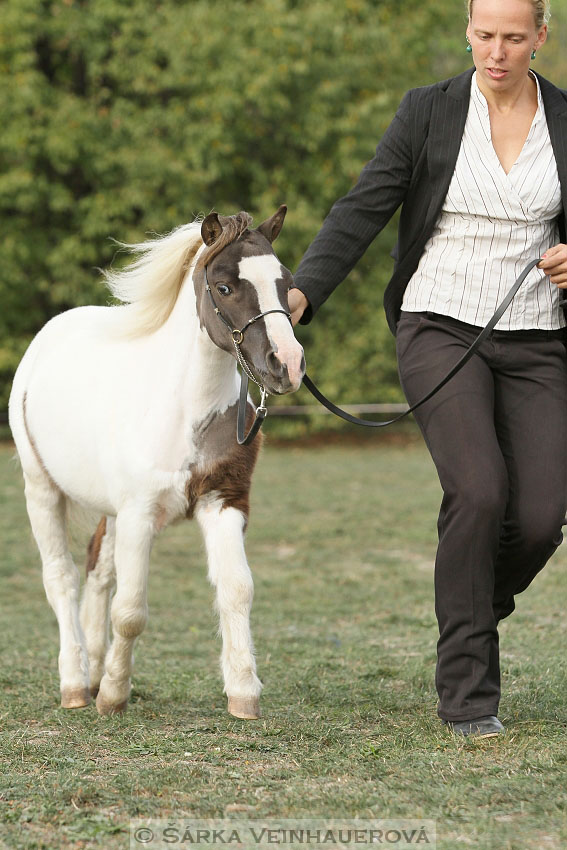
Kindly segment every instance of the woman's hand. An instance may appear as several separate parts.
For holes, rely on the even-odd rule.
[[[292,324],[294,326],[299,322],[305,310],[309,305],[308,299],[306,297],[298,288],[291,288],[288,293],[288,303]],[[566,277],[566,286],[567,284],[567,275]]]
[[[567,288],[567,245],[563,244],[558,244],[547,251],[543,256],[542,261],[538,264],[538,268],[544,271],[546,275],[550,277],[551,282],[561,288]]]

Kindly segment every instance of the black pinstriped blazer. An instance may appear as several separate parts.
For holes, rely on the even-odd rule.
[[[439,217],[456,165],[469,106],[473,68],[456,77],[430,86],[411,90],[405,95],[393,120],[376,149],[376,155],[365,167],[352,191],[336,202],[304,256],[295,275],[295,285],[304,292],[311,304],[301,321],[307,324],[319,307],[347,275],[398,208],[402,204],[394,271],[385,293],[384,304],[390,329],[395,333],[405,288],[416,269],[425,246]],[[561,241],[566,243],[567,197],[567,93],[538,75],[562,190],[563,212],[560,223]]]

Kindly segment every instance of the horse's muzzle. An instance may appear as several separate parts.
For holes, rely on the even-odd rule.
[[[306,366],[302,347],[298,344],[286,359],[281,359],[278,353],[272,349],[268,352],[265,358],[266,370],[265,386],[270,394],[284,394],[296,391],[301,384]]]

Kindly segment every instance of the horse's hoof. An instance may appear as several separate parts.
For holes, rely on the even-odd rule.
[[[260,716],[260,711],[259,698],[257,697],[248,698],[238,697],[234,697],[228,696],[228,709],[229,713],[238,718],[243,719],[258,719]]]
[[[68,709],[80,708],[85,707],[91,703],[91,695],[88,688],[74,688],[72,689],[64,689],[61,693],[61,707]]]
[[[128,701],[126,700],[118,704],[110,703],[105,700],[100,693],[99,693],[96,699],[96,707],[99,714],[103,716],[108,716],[122,713],[126,711]]]

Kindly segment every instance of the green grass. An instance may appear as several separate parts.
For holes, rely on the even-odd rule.
[[[257,588],[252,616],[259,672],[264,684],[261,721],[241,722],[227,715],[218,666],[219,642],[197,525],[186,522],[165,531],[155,545],[150,576],[150,622],[137,647],[133,694],[125,717],[99,719],[93,706],[73,713],[58,708],[57,627],[43,594],[38,558],[25,515],[21,478],[9,446],[0,447],[1,593],[0,800],[6,848],[127,848],[129,818],[160,817],[308,817],[411,818],[437,820],[438,848],[474,847],[489,850],[554,850],[567,845],[566,571],[567,553],[561,549],[531,589],[520,598],[515,616],[502,625],[503,696],[500,715],[509,730],[505,738],[482,743],[457,742],[443,731],[437,717],[433,682],[436,636],[432,582],[439,486],[431,463],[418,438],[398,444],[378,436],[359,445],[267,446],[255,477],[247,549]]]

